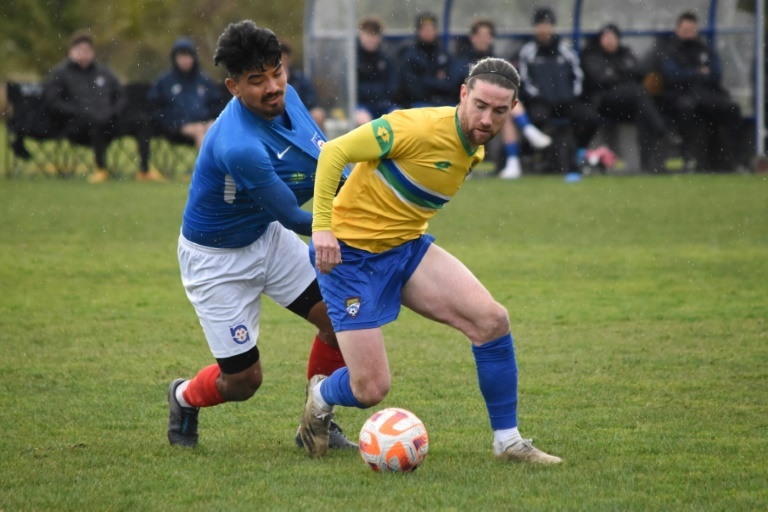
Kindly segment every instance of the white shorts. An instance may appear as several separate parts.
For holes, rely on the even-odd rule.
[[[247,247],[232,249],[211,248],[192,243],[180,235],[178,246],[178,253],[182,282],[188,298],[194,307],[213,356],[218,359],[226,358],[247,352],[255,346],[259,332],[260,304],[262,294],[266,295],[283,307],[290,305],[317,278],[309,259],[307,245],[293,232],[288,230],[277,222],[273,222],[259,239]]]

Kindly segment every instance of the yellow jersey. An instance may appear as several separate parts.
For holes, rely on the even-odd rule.
[[[474,167],[483,160],[484,147],[471,147],[460,127],[457,107],[436,107],[394,111],[325,144],[320,153],[316,176],[313,212],[313,231],[330,229],[336,238],[353,247],[375,253],[379,253],[419,237],[426,232],[429,219],[454,196]],[[342,171],[348,163],[356,163],[345,185],[334,199]]]

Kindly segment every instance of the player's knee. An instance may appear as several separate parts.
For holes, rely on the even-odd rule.
[[[245,401],[251,398],[261,386],[263,377],[261,372],[250,371],[239,374],[226,376],[223,380],[223,388],[221,391],[222,396],[228,401]]]
[[[482,342],[496,339],[510,332],[510,322],[508,313],[506,308],[495,302],[486,309],[484,314],[476,316],[472,333],[466,333],[473,342]]]
[[[356,399],[362,404],[368,407],[374,406],[381,402],[387,395],[391,385],[391,380],[389,375],[378,378],[367,378],[359,381],[353,388],[353,393]]]

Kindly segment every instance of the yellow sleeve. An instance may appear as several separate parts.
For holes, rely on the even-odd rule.
[[[326,143],[321,150],[318,162],[315,179],[313,209],[313,231],[330,230],[333,199],[338,186],[343,169],[349,163],[356,163],[380,159],[386,157],[392,144],[392,130],[389,122],[384,119],[378,119],[359,127],[346,134]]]

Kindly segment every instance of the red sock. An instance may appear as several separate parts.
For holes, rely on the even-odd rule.
[[[331,347],[325,343],[316,335],[311,349],[307,369],[307,376],[309,380],[316,375],[329,375],[338,369],[346,365],[342,354],[339,349]]]
[[[189,381],[186,388],[183,393],[184,400],[193,407],[208,407],[217,405],[225,401],[219,392],[216,385],[216,381],[220,373],[220,369],[217,363],[202,369],[194,378]]]

